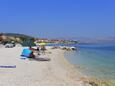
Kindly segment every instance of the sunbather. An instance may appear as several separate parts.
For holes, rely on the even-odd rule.
[[[29,49],[36,53],[38,53],[38,55],[40,55],[40,51],[38,46],[37,49],[33,48],[30,46]]]
[[[35,58],[35,55],[32,53],[34,52],[30,53],[29,57],[27,58]]]

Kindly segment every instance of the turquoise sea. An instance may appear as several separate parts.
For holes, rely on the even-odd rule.
[[[75,66],[79,71],[88,76],[100,78],[98,79],[102,79],[113,80],[115,81],[115,44],[84,44],[86,45],[82,44],[78,44],[80,45],[73,45],[79,50],[71,52],[67,52],[66,51],[65,56],[74,66],[75,64]]]

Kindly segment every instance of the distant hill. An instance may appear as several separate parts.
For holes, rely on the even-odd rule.
[[[105,37],[95,38],[81,37],[63,37],[58,39],[61,39],[66,40],[64,39],[69,40],[77,40],[79,44],[80,43],[83,44],[81,43],[86,44],[90,44],[94,43],[92,44],[99,43],[115,43],[115,37]]]
[[[12,33],[0,33],[0,43],[5,45],[7,43],[16,42],[14,43],[19,43],[23,46],[33,46],[36,44],[34,42],[35,38],[34,37],[22,34]]]
[[[1,33],[6,36],[19,37],[20,38],[21,37],[30,38],[34,38],[34,37],[22,34],[14,33]]]
[[[22,34],[12,33],[0,33],[0,41],[12,41],[21,42],[27,40],[34,40],[34,37]]]

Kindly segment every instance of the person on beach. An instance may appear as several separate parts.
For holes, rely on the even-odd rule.
[[[38,45],[36,50],[39,51],[40,51],[40,49]]]
[[[33,53],[32,51],[28,58],[35,58],[35,55]]]
[[[33,51],[36,51],[38,49],[32,48],[30,45],[29,49]]]
[[[31,52],[35,52],[39,54],[36,55],[40,55],[40,50],[38,45],[36,50],[34,47],[33,49],[30,45],[29,49],[33,51]]]
[[[36,49],[38,53],[39,56],[40,54],[40,48],[41,47],[37,46],[37,49]]]
[[[37,49],[35,49],[30,46],[29,49],[30,50],[32,51],[29,56],[28,58],[35,58],[34,51]]]
[[[46,49],[44,45],[41,45],[41,49],[40,49],[42,54],[45,54]]]

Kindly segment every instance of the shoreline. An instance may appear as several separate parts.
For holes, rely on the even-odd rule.
[[[82,76],[80,77],[82,81],[86,83],[89,83],[89,84],[98,84],[96,86],[114,86],[115,85],[115,82],[111,80],[108,79],[99,79],[98,77],[94,77],[94,76],[88,76],[84,74],[78,70],[77,70],[77,68],[75,67],[76,66],[69,62],[69,60],[65,57],[65,55],[64,55],[64,59],[67,65],[68,64],[69,66],[71,66],[72,69],[75,70],[74,72],[76,72],[77,74],[80,74]],[[68,51],[65,51],[66,54]],[[95,85],[94,86],[95,86]]]
[[[71,71],[74,76],[72,77],[77,77],[75,76],[79,77],[79,78],[83,77],[87,77],[85,76],[75,68],[75,66],[68,61],[64,55],[66,51],[64,50],[61,51],[63,52],[62,55],[63,53],[62,58],[59,59],[60,63],[65,66],[68,71],[70,71],[71,68]],[[79,75],[80,76],[78,76],[78,75]]]
[[[62,80],[70,83],[72,84],[69,85],[64,85],[67,86],[92,86],[88,84],[90,83],[88,83],[84,82],[81,77],[82,77],[82,74],[80,72],[76,71],[76,70],[73,65],[68,62],[68,61],[64,56],[65,50],[57,49],[55,50],[54,48],[53,51],[51,50],[54,55],[55,52],[55,55],[58,54],[58,57],[56,58],[54,58],[57,62],[57,65],[58,63],[63,71],[61,72],[65,74],[63,75],[66,77],[59,77],[64,79],[66,80]],[[53,60],[53,58],[51,59]]]
[[[66,70],[69,71],[69,73],[72,73],[70,74],[72,79],[76,79],[76,82],[77,80],[80,81],[85,84],[83,86],[100,86],[100,85],[98,85],[99,83],[96,82],[95,81],[90,79],[91,79],[86,76],[87,76],[82,74],[82,73],[77,70],[77,68],[75,68],[75,66],[69,62],[66,58],[64,54],[66,53],[66,51],[65,50],[61,50],[63,53],[62,53],[62,58],[59,59],[61,64],[62,64],[63,66],[65,66]],[[68,51],[67,52],[68,52]]]

